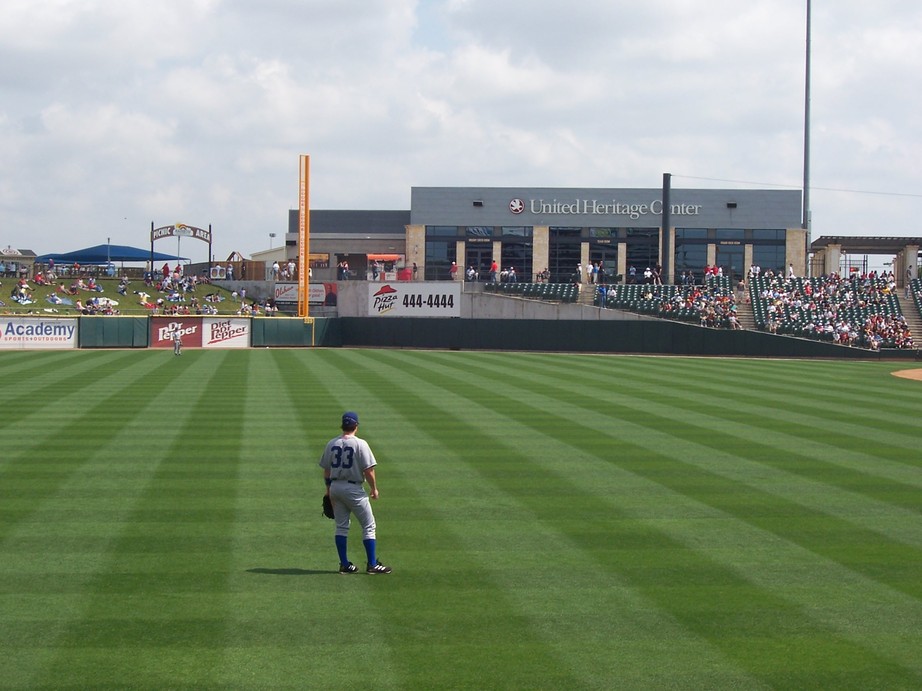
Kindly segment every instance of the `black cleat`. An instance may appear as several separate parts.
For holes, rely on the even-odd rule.
[[[340,574],[350,574],[358,572],[358,568],[351,562],[347,564],[340,566],[339,571]]]
[[[379,561],[374,565],[368,565],[366,572],[369,574],[388,574],[392,572],[392,569]]]

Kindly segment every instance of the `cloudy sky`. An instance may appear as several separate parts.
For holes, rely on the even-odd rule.
[[[150,223],[213,226],[215,258],[277,246],[287,228],[287,209],[297,207],[299,153],[311,154],[311,204],[316,209],[409,209],[411,186],[660,187],[664,171],[673,173],[673,187],[800,188],[803,180],[805,0],[315,0],[5,0],[0,7],[0,244],[46,253],[103,243],[149,246]],[[812,235],[922,235],[917,219],[922,215],[922,4],[915,0],[813,0]],[[207,246],[187,239],[181,251],[195,261],[207,260]],[[156,249],[174,251],[165,239]]]

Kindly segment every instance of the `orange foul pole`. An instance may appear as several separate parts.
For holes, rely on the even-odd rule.
[[[310,171],[310,156],[301,154],[300,159],[299,213],[299,265],[298,270],[299,280],[298,303],[298,316],[307,319],[309,316],[309,276],[310,270],[309,263],[310,251],[309,247],[310,233],[309,177]]]

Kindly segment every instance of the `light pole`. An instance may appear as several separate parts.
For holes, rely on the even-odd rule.
[[[811,276],[812,270],[809,253],[811,242],[810,193],[810,139],[811,95],[811,0],[806,0],[806,27],[805,50],[805,85],[804,108],[804,143],[803,166],[803,194],[802,227],[805,232],[805,258],[807,263],[806,274]]]
[[[272,232],[269,233],[270,251],[273,247],[273,240],[276,236],[276,233]]]

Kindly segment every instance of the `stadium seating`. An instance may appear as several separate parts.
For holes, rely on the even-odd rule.
[[[499,283],[485,283],[483,289],[487,292],[553,302],[570,303],[577,302],[579,295],[578,285],[566,283],[533,283],[511,282],[503,282]]]
[[[892,276],[864,275],[853,275],[843,279],[835,274],[816,277],[801,277],[785,278],[779,275],[760,275],[749,278],[749,290],[756,328],[777,333],[870,348],[912,347],[912,339],[904,320]]]
[[[604,307],[720,328],[734,328],[736,306],[729,278],[721,276],[707,276],[703,286],[688,286],[649,284],[634,284],[611,286],[607,288],[604,300]],[[597,294],[595,304],[600,306],[602,298]]]

